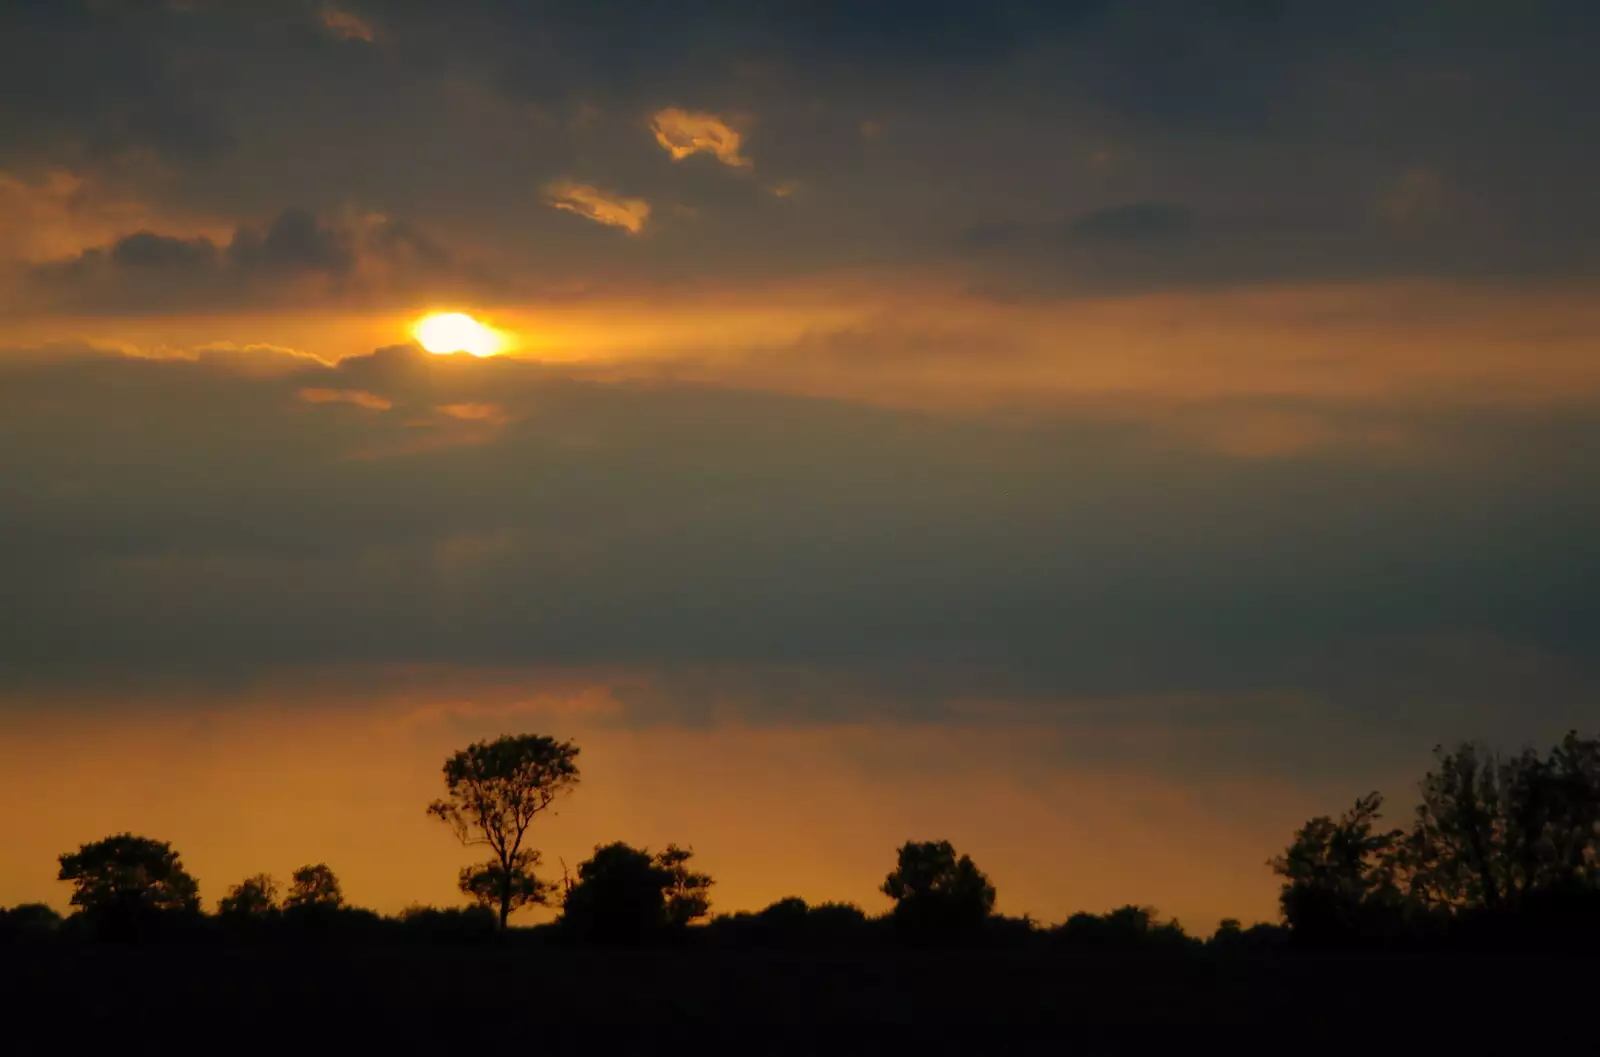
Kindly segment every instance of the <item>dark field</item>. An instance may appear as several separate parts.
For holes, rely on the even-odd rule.
[[[852,955],[688,951],[594,952],[463,947],[341,948],[154,948],[52,945],[0,951],[0,993],[13,1052],[216,1053],[278,1049],[285,1053],[458,1052],[461,1047],[493,1045],[508,1053],[855,1053],[1147,1052],[1152,1046],[1225,1046],[1221,1052],[1518,1052],[1527,1047],[1570,1053],[1599,1053],[1600,966],[1595,960],[1422,955],[1192,957],[894,952]]]

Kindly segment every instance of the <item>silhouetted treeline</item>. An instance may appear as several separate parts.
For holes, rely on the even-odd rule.
[[[294,870],[287,887],[261,873],[227,888],[210,915],[202,910],[199,885],[170,844],[124,832],[61,854],[59,879],[71,884],[73,913],[64,918],[42,903],[0,910],[0,943],[67,941],[279,943],[483,942],[583,946],[855,951],[912,948],[1234,954],[1290,947],[1500,947],[1600,951],[1600,741],[1571,734],[1543,756],[1531,750],[1502,758],[1472,744],[1436,753],[1410,828],[1380,829],[1382,796],[1372,792],[1337,819],[1325,815],[1308,821],[1270,867],[1282,877],[1282,925],[1224,922],[1208,940],[1192,936],[1151,908],[1129,905],[1101,914],[1079,913],[1054,926],[994,913],[997,890],[985,872],[946,841],[906,842],[879,888],[892,906],[875,916],[854,905],[785,898],[760,911],[710,916],[713,877],[692,867],[693,850],[670,844],[658,852],[618,842],[603,845],[558,882],[536,876],[541,854],[525,842],[531,822],[577,784],[576,746],[537,735],[476,743],[445,763],[447,797],[428,807],[467,845],[485,845],[491,858],[461,871],[458,885],[473,907],[414,907],[390,917],[346,904],[340,881],[326,862]],[[531,904],[558,908],[554,923],[513,929],[510,914]]]
[[[1530,748],[1509,757],[1466,742],[1450,752],[1436,747],[1436,764],[1419,783],[1420,800],[1409,828],[1381,828],[1383,797],[1377,791],[1360,798],[1340,817],[1319,816],[1298,829],[1288,850],[1269,864],[1284,879],[1280,899],[1283,916],[1297,942],[1308,946],[1381,947],[1457,946],[1600,950],[1600,738],[1581,738],[1573,731],[1543,756]]]

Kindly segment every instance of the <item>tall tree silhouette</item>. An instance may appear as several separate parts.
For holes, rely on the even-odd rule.
[[[532,821],[578,783],[577,746],[542,735],[508,736],[477,742],[451,756],[443,767],[447,796],[430,804],[427,812],[448,824],[464,846],[487,845],[493,857],[486,863],[462,871],[460,882],[463,892],[498,905],[500,925],[504,928],[513,908],[540,900],[544,888],[531,871],[539,860],[537,853],[522,846]]]
[[[1403,843],[1401,859],[1411,895],[1423,905],[1450,912],[1512,910],[1531,896],[1558,891],[1594,890],[1600,883],[1600,738],[1582,738],[1572,731],[1544,757],[1530,749],[1502,759],[1478,744],[1464,743],[1451,752],[1436,748],[1436,763],[1420,783],[1421,798],[1412,831]]]
[[[1379,907],[1393,906],[1400,896],[1394,880],[1394,852],[1402,833],[1399,829],[1376,830],[1384,798],[1375,791],[1357,799],[1351,809],[1336,819],[1324,815],[1311,819],[1295,832],[1294,841],[1285,852],[1268,863],[1284,881],[1280,891],[1280,905],[1285,919],[1302,939],[1323,941],[1370,932]]]
[[[1285,880],[1281,895],[1283,913],[1296,939],[1324,942],[1423,935],[1486,926],[1492,936],[1575,943],[1579,934],[1600,936],[1600,740],[1571,733],[1545,755],[1530,749],[1505,757],[1472,742],[1435,750],[1436,762],[1419,783],[1420,801],[1409,831],[1376,829],[1382,797],[1371,793],[1337,821],[1322,815],[1301,827],[1287,852],[1270,863]]]

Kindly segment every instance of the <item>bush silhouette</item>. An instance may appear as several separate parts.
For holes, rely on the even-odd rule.
[[[301,866],[293,873],[289,890],[284,902],[287,910],[314,908],[324,910],[335,909],[344,905],[344,899],[340,883],[331,868],[325,863]]]
[[[494,938],[499,931],[498,916],[491,907],[481,906],[440,908],[428,906],[412,906],[401,912],[397,919],[406,938],[432,942],[477,942]]]
[[[587,941],[606,944],[643,944],[663,939],[704,915],[710,906],[706,894],[713,881],[708,875],[689,870],[687,863],[693,852],[671,845],[656,855],[620,842],[597,847],[592,857],[578,867],[578,880],[567,890],[560,921],[569,934]]]
[[[0,942],[20,942],[45,940],[53,937],[61,926],[63,920],[60,914],[47,904],[31,903],[0,910]]]
[[[903,933],[925,939],[950,938],[975,934],[991,913],[996,897],[995,888],[967,855],[958,855],[949,841],[907,842],[898,850],[896,867],[884,881],[881,891],[895,901],[893,920]]]
[[[121,938],[141,938],[183,927],[183,920],[198,917],[200,906],[197,881],[185,870],[179,856],[169,843],[125,833],[80,846],[79,851],[60,855],[58,879],[73,883],[71,902],[83,919],[81,923],[91,934]]]
[[[1177,951],[1197,948],[1200,943],[1187,935],[1177,921],[1161,922],[1156,909],[1129,904],[1103,915],[1076,913],[1051,932],[1051,940],[1054,946],[1081,949],[1112,950],[1134,950],[1139,949]]]
[[[246,879],[233,887],[218,901],[218,917],[232,919],[267,919],[275,917],[281,912],[277,884],[269,874],[259,874]]]

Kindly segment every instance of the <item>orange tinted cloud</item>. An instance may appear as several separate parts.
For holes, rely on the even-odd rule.
[[[329,5],[323,7],[319,13],[319,20],[322,27],[335,36],[345,40],[359,40],[372,43],[377,36],[371,23],[354,13],[344,9]]]
[[[311,404],[345,403],[370,410],[386,411],[392,408],[392,402],[378,395],[362,390],[349,390],[310,387],[300,389],[297,394],[299,399]]]
[[[457,420],[473,422],[483,422],[497,424],[507,421],[508,417],[504,408],[497,404],[465,402],[442,405],[437,408],[439,412]]]
[[[710,153],[725,165],[733,167],[749,167],[754,163],[740,153],[744,137],[723,119],[713,113],[667,108],[655,113],[651,127],[657,141],[675,160],[681,160],[697,153]]]
[[[1108,407],[1246,398],[1513,404],[1576,400],[1600,395],[1600,299],[1591,283],[1544,287],[1409,281],[1242,288],[1075,300],[1002,302],[974,296],[964,285],[927,278],[890,280],[863,273],[804,282],[662,289],[622,287],[572,299],[485,306],[503,328],[520,336],[512,357],[527,355],[596,377],[674,379],[938,409],[1094,402]],[[0,348],[30,349],[65,340],[144,350],[196,348],[225,339],[240,347],[281,344],[333,361],[407,340],[417,309],[402,312],[169,317],[0,317]],[[1255,419],[1247,425],[1187,430],[1217,438],[1225,449],[1258,451],[1320,446],[1321,424]]]
[[[74,255],[87,247],[107,243],[123,235],[150,228],[181,226],[187,235],[224,233],[227,229],[162,216],[148,204],[97,181],[66,169],[53,169],[31,177],[0,170],[0,259],[41,261]]]
[[[650,204],[643,199],[622,196],[603,191],[595,186],[568,181],[560,181],[547,188],[547,203],[553,207],[605,225],[619,227],[636,236],[642,231],[651,212]]]

